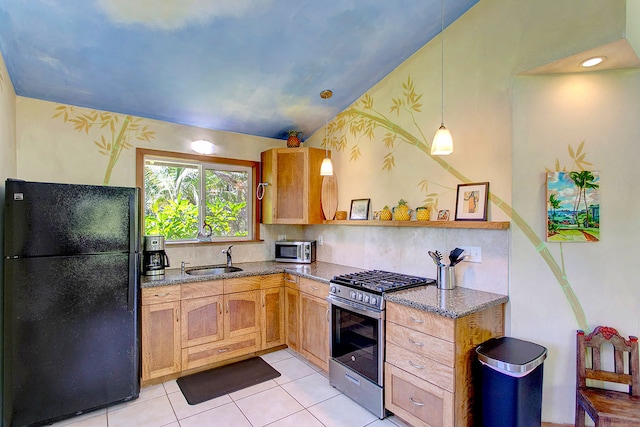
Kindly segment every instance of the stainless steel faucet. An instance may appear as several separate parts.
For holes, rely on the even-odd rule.
[[[232,253],[231,249],[233,246],[234,245],[230,245],[227,249],[222,251],[222,253],[225,253],[227,257],[227,266],[230,267],[232,266]]]
[[[185,272],[185,268],[187,264],[191,264],[188,262],[182,261],[181,264],[181,273],[184,273]]]

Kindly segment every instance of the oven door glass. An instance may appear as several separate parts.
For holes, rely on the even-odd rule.
[[[331,357],[352,370],[357,372],[377,384],[382,385],[382,356],[384,349],[383,333],[384,323],[383,312],[367,312],[362,310],[350,309],[331,303]]]

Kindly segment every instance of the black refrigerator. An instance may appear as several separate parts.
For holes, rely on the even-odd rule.
[[[139,190],[132,188],[30,182],[11,179],[6,181],[4,223],[4,349],[3,423],[4,427],[44,424],[138,397],[139,393],[139,324],[138,320],[139,236],[138,230]]]

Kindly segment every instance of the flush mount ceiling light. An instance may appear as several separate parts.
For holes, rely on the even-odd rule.
[[[196,140],[191,143],[191,149],[197,153],[205,155],[213,154],[215,151],[215,145],[212,143],[208,141],[204,140]]]
[[[606,58],[605,56],[599,56],[597,57],[593,57],[588,59],[581,62],[580,63],[581,66],[586,68],[593,67],[602,63]]]
[[[329,142],[328,138],[327,129],[328,120],[325,118],[325,136],[324,140],[325,148],[325,157],[322,162],[320,170],[320,176],[333,176],[333,165],[331,160],[328,155],[328,148]],[[332,91],[327,89],[320,92],[320,97],[325,100],[325,105],[328,99],[332,97]]]
[[[441,5],[441,124],[434,136],[431,148],[431,155],[447,155],[453,153],[453,143],[451,134],[444,124],[444,0],[442,0]]]

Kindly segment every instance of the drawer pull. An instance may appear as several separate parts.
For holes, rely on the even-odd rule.
[[[410,360],[408,360],[408,362],[413,368],[418,369],[424,369],[424,367],[425,366],[416,364]]]
[[[409,342],[414,345],[419,347],[423,347],[424,345],[424,343],[418,342],[415,341],[410,338],[409,337]]]
[[[413,404],[420,407],[424,406],[424,403],[421,402],[410,397],[409,399],[411,402]]]
[[[287,278],[285,278],[285,281],[291,283],[296,283],[296,280],[292,280]]]
[[[411,316],[409,316],[409,319],[415,323],[421,324],[424,323],[424,320],[420,319],[417,319]]]
[[[311,288],[315,291],[319,290],[319,288],[314,286],[311,286]]]
[[[171,295],[168,293],[164,293],[162,294],[156,294],[153,296],[158,297],[165,297]]]
[[[229,351],[229,348],[225,348],[224,349],[220,349],[219,348],[218,353],[223,353]]]

